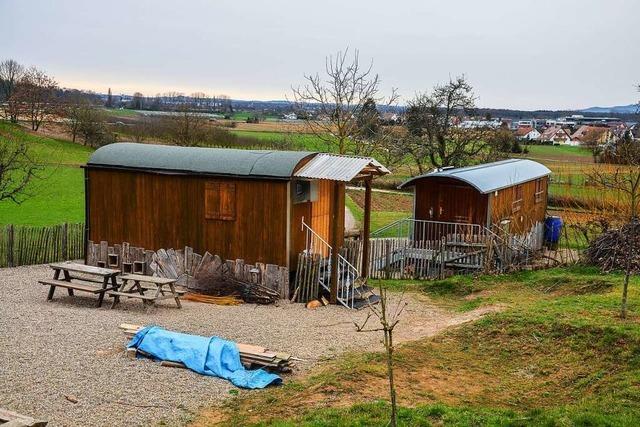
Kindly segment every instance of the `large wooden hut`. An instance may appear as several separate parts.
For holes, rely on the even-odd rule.
[[[511,159],[502,161],[461,168],[443,168],[411,179],[402,184],[400,188],[414,187],[414,219],[419,220],[450,223],[473,224],[489,228],[500,227],[512,235],[523,235],[533,232],[540,234],[546,213],[548,184],[551,171],[542,164],[526,159]]]
[[[199,253],[209,252],[225,259],[242,259],[249,263],[268,263],[295,269],[299,253],[310,249],[310,236],[335,248],[341,248],[344,236],[344,194],[346,182],[364,179],[370,200],[370,182],[373,177],[388,173],[387,169],[374,159],[312,152],[251,150],[182,147],[146,144],[118,143],[100,148],[94,152],[85,168],[86,190],[86,240],[105,241],[111,244],[124,242],[149,250],[189,246]],[[367,205],[364,213],[368,219],[370,209]]]

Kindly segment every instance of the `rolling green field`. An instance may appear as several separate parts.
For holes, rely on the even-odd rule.
[[[618,317],[622,277],[618,274],[601,275],[597,268],[571,267],[488,276],[457,276],[439,281],[384,281],[388,288],[425,298],[445,310],[463,313],[482,307],[494,307],[494,311],[479,320],[449,329],[442,334],[397,345],[395,351],[395,374],[401,426],[630,426],[640,424],[640,304],[639,279],[633,278],[630,297],[631,316],[624,321]],[[382,353],[373,349],[365,352],[355,352],[324,363],[304,377],[286,382],[284,386],[257,393],[241,394],[222,406],[204,411],[196,421],[204,426],[211,415],[218,422],[234,425],[277,426],[382,426],[387,425],[389,410],[385,359]]]
[[[239,136],[247,137],[274,143],[284,143],[289,144],[298,149],[312,151],[328,151],[328,145],[315,135],[311,134],[297,133],[291,133],[260,131],[231,130],[231,132]]]
[[[7,201],[0,202],[0,224],[48,225],[64,222],[80,222],[84,219],[82,170],[78,167],[85,163],[93,149],[66,141],[31,133],[18,126],[0,121],[0,135],[26,141],[34,158],[45,166],[40,175],[41,179],[34,180],[27,192],[31,195],[20,206]],[[561,201],[585,205],[598,202],[605,197],[604,193],[598,192],[595,188],[584,185],[586,171],[594,166],[589,150],[579,147],[539,145],[531,145],[526,156],[543,163],[553,171],[553,181],[550,187],[550,194],[554,197],[553,201]],[[330,148],[315,135],[290,132],[231,130],[234,134],[264,142],[272,142],[276,145],[283,143],[283,148],[292,148],[313,151],[326,151]],[[407,212],[393,211],[379,211],[372,214],[372,230],[398,219],[407,216]],[[376,185],[393,189],[408,176],[409,168],[404,166],[396,169],[394,174],[376,180]],[[109,110],[112,115],[136,115],[134,110]],[[356,219],[361,220],[362,213],[356,209],[352,209]]]
[[[589,159],[592,158],[592,154],[590,150],[586,148],[577,146],[557,145],[529,145],[527,147],[529,152],[527,156],[533,158],[539,157],[543,158],[545,157],[553,159],[559,157],[564,159],[571,158]]]
[[[31,155],[36,162],[43,165],[43,169],[38,173],[38,178],[33,180],[27,188],[27,198],[19,205],[7,200],[0,202],[0,225],[8,224],[37,226],[59,224],[65,222],[73,223],[84,221],[84,186],[83,171],[79,166],[85,164],[93,149],[66,141],[50,138],[32,134],[15,125],[0,121],[0,138],[26,142]]]

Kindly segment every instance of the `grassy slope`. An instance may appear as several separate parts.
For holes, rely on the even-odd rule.
[[[502,311],[435,337],[398,346],[395,360],[402,425],[594,425],[626,426],[640,423],[640,317],[636,314],[640,306],[640,296],[636,288],[640,281],[635,279],[631,289],[631,317],[624,321],[617,317],[621,276],[615,275],[603,276],[593,269],[580,267],[499,276],[474,277],[457,277],[438,282],[387,282],[390,287],[423,293],[442,306],[463,311],[482,305],[499,303],[506,308]],[[243,394],[231,401],[220,413],[220,407],[204,413],[196,423],[205,425],[212,421],[281,426],[308,425],[385,425],[389,407],[379,399],[386,399],[385,363],[380,353],[357,353],[329,362],[301,380],[289,382],[281,388]]]
[[[79,166],[85,163],[93,149],[66,141],[35,135],[17,126],[4,122],[0,122],[0,137],[6,137],[19,141],[26,141],[31,155],[36,162],[45,165],[43,169],[39,174],[40,179],[35,179],[29,186],[27,190],[29,197],[19,205],[9,201],[0,201],[0,224],[35,225],[45,225],[58,224],[64,222],[84,222],[84,187],[83,172]]]
[[[402,212],[372,211],[371,216],[371,228],[372,232],[376,231],[384,226],[400,219],[406,218],[411,216],[411,212]],[[364,212],[353,200],[348,194],[345,201],[346,206],[351,212],[358,223],[362,224],[364,216]]]

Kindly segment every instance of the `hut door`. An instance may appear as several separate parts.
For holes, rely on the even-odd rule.
[[[473,216],[474,204],[476,201],[476,193],[474,189],[468,187],[452,185],[441,185],[438,200],[438,206],[436,210],[435,215],[438,221],[461,223],[470,223]]]

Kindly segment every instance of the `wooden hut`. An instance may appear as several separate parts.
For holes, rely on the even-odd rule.
[[[180,147],[148,144],[117,143],[100,148],[94,152],[85,168],[86,192],[86,240],[106,241],[111,244],[125,242],[149,250],[190,246],[199,253],[209,252],[225,259],[242,259],[249,263],[268,263],[295,269],[298,254],[308,248],[310,232],[336,249],[342,246],[344,230],[344,194],[346,182],[364,179],[370,200],[370,182],[373,177],[388,173],[387,169],[374,159],[309,152]],[[370,209],[367,205],[364,213],[368,219]]]
[[[536,239],[541,242],[543,227],[547,204],[547,194],[550,170],[540,163],[526,159],[511,159],[502,161],[461,168],[442,168],[427,174],[415,177],[402,184],[400,188],[414,187],[414,219],[424,221],[463,224],[474,224],[491,229],[498,227],[514,236],[531,233],[540,234]]]

